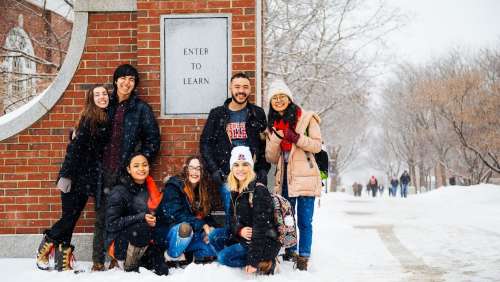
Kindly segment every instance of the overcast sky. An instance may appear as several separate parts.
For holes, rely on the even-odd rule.
[[[392,67],[400,62],[407,61],[417,64],[423,64],[434,58],[444,55],[449,50],[456,47],[463,48],[468,51],[473,51],[485,47],[500,47],[500,0],[386,0],[389,5],[400,8],[402,13],[409,16],[409,20],[406,26],[390,35],[387,39],[388,46],[387,50],[390,60],[384,69],[385,74],[380,77],[381,83],[388,78]],[[343,175],[343,184],[350,184],[355,181],[367,182],[371,174],[379,178],[383,178],[383,173],[372,168],[362,159]],[[364,150],[369,151],[369,143]]]

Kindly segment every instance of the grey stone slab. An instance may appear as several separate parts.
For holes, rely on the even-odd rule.
[[[110,0],[105,1],[101,0],[77,0],[74,5],[74,10],[77,12],[118,12],[137,11],[137,0],[116,0],[108,1]]]
[[[0,235],[0,242],[0,258],[35,258],[38,247],[42,239],[42,234],[19,234],[15,235]],[[91,261],[92,257],[92,234],[82,233],[76,233],[78,234],[73,234],[72,243],[75,247],[75,251],[74,253],[76,258],[81,261]]]

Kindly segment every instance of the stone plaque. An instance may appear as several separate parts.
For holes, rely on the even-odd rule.
[[[231,71],[231,14],[186,14],[181,15],[167,15],[161,16],[161,80],[162,116],[183,115],[199,115],[208,114],[211,108],[222,105],[228,95],[228,87]]]

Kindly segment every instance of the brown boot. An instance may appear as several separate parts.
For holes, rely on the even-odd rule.
[[[286,252],[281,256],[283,257],[283,261],[287,261],[296,262],[298,257],[298,254],[294,252]]]
[[[303,271],[307,271],[308,263],[308,257],[299,256],[297,259],[296,264],[296,268],[299,270]]]
[[[91,269],[92,272],[100,271],[104,271],[105,269],[105,268],[104,264],[96,262],[94,262]]]
[[[73,270],[74,259],[73,254],[74,246],[70,245],[59,244],[57,248],[56,247],[55,258],[55,269],[59,271],[62,271]]]
[[[124,270],[127,271],[138,271],[139,264],[142,257],[146,251],[148,247],[149,246],[142,247],[138,247],[133,245],[129,243],[127,249],[126,257],[125,259],[124,266]]]
[[[117,267],[120,268],[118,260],[117,260],[113,258],[113,260],[112,258],[108,267],[108,271],[109,270],[113,269]]]
[[[36,264],[39,269],[43,270],[47,270],[50,268],[49,263],[49,258],[51,254],[54,255],[55,241],[50,238],[46,235],[45,234],[38,248],[38,251],[36,260]]]

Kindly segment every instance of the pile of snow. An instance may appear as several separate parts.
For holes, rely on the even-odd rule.
[[[301,272],[293,269],[293,263],[285,262],[280,265],[280,274],[269,277],[247,275],[240,270],[214,264],[206,265],[190,265],[185,269],[173,269],[168,277],[159,277],[143,268],[140,273],[126,273],[116,270],[99,273],[84,272],[77,275],[70,272],[57,273],[37,270],[32,259],[0,259],[3,281],[61,282],[66,281],[121,281],[191,281],[284,281],[425,281],[500,281],[500,186],[482,184],[469,187],[454,186],[441,188],[424,194],[412,195],[405,199],[384,197],[372,198],[365,195],[359,199],[344,193],[327,193],[317,203],[314,220],[313,248],[309,271]],[[87,262],[79,262],[77,266],[88,270],[91,264]]]

